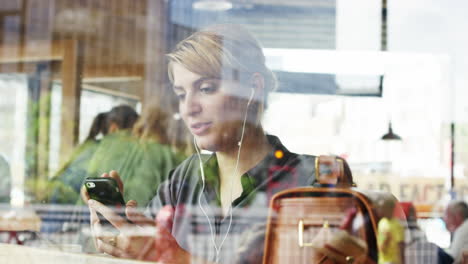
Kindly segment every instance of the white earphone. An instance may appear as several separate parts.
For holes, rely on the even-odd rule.
[[[216,255],[215,263],[219,262],[219,256],[222,247],[230,231],[232,223],[232,203],[229,208],[229,212],[230,218],[228,227],[226,233],[223,238],[221,242],[218,246],[215,240],[215,235],[209,218],[206,212],[201,204],[201,197],[204,191],[205,187],[205,177],[204,173],[203,164],[201,157],[200,151],[196,142],[196,138],[194,136],[194,144],[199,160],[199,164],[202,182],[202,188],[200,193],[198,197],[198,204],[201,210],[207,219],[210,231],[212,242],[214,246]],[[231,178],[231,200],[232,196],[233,177],[237,174],[242,144],[244,135],[246,122],[248,113],[248,109],[252,100],[253,100],[255,93],[254,87],[251,87],[251,93],[249,99],[247,103],[246,111],[243,122],[241,137],[238,143],[239,148],[238,151],[235,169]]]
[[[253,86],[251,89],[251,93],[248,101],[247,106],[249,106],[254,97],[255,93],[255,90]]]

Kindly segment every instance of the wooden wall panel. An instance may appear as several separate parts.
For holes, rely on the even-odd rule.
[[[147,0],[124,0],[112,1],[90,0],[24,0],[11,0],[19,3],[11,6],[18,8],[17,10],[0,10],[0,64],[7,62],[17,62],[17,71],[22,73],[23,62],[48,59],[56,60],[64,57],[60,50],[56,51],[63,39],[79,39],[83,44],[84,68],[83,72],[94,77],[105,74],[113,76],[138,75],[142,77],[144,73],[142,72],[146,59],[147,11]],[[9,21],[9,27],[2,27],[4,19]],[[164,19],[166,14],[162,14]],[[11,68],[10,64],[7,68]]]
[[[78,141],[79,131],[79,124],[81,81],[81,75],[83,66],[82,55],[82,44],[79,40],[73,39],[63,40],[64,52],[61,70],[62,74],[62,96],[61,119],[61,135],[60,152],[62,159],[67,159]]]

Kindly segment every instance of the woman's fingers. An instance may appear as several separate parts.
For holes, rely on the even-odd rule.
[[[123,258],[156,260],[154,249],[154,234],[156,233],[153,221],[137,211],[136,210],[136,201],[129,201],[127,209],[127,213],[136,224],[145,224],[141,226],[128,223],[127,220],[117,215],[112,208],[106,206],[92,199],[88,201],[90,209],[91,228],[94,235],[96,248],[101,252],[114,256]],[[116,228],[120,231],[119,236],[114,232],[108,232],[101,224],[99,218],[99,213]]]
[[[89,207],[90,211],[90,220],[91,228],[93,228],[95,224],[99,223],[99,219],[97,214],[95,210],[91,207]]]
[[[95,229],[100,229],[99,223],[99,219],[95,210],[90,207],[89,206],[90,212],[90,225],[91,231],[93,235],[93,240],[95,248],[98,248],[98,240],[96,235],[101,231]]]
[[[155,260],[158,258],[151,256],[151,257],[149,256],[151,252],[154,253],[156,253],[154,249],[154,239],[150,239],[147,243],[144,244],[142,248],[137,257],[137,260]]]
[[[80,193],[81,199],[85,202],[83,203],[87,203],[90,198],[85,186],[82,186],[80,190]]]
[[[120,230],[123,228],[126,223],[125,219],[116,214],[112,208],[108,207],[97,201],[91,199],[88,201],[88,205],[94,210],[98,213],[100,213],[107,220],[116,228]],[[97,221],[99,222],[99,217]],[[97,213],[96,216],[97,218]]]
[[[126,204],[126,208],[125,212],[128,219],[135,224],[141,226],[148,226],[146,225],[154,226],[154,221],[146,216],[138,210],[137,206],[137,202],[135,200],[131,200]]]
[[[117,257],[126,258],[133,258],[126,250],[119,248],[120,244],[121,243],[119,237],[121,236],[114,236],[116,237],[108,238],[98,238],[97,241],[97,249],[101,252]]]
[[[146,260],[156,260],[162,263],[190,263],[190,255],[184,250],[180,247],[176,240],[172,235],[168,229],[161,227],[156,227],[154,235],[154,243],[153,250],[149,250],[144,258]]]
[[[113,170],[108,173],[103,173],[101,176],[101,177],[112,178],[116,181],[121,192],[123,193],[123,187],[124,189],[123,183],[117,171]]]
[[[113,170],[111,172],[110,170],[109,177],[110,177],[116,180],[118,185],[121,192],[122,194],[124,191],[124,186],[122,181],[117,171]]]

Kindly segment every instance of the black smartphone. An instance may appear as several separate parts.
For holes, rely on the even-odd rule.
[[[98,178],[86,178],[84,184],[90,198],[91,199],[98,201],[107,206],[112,207],[116,214],[126,219],[125,214],[125,202],[119,188],[116,180],[112,178],[104,177]],[[99,219],[102,226],[106,228],[113,227],[111,223],[98,212]]]
[[[110,206],[120,207],[125,206],[125,202],[116,180],[112,178],[104,177],[98,178],[86,178],[84,184],[90,198],[98,201],[105,205]]]

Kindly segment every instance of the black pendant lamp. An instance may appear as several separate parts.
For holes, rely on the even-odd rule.
[[[387,0],[382,0],[382,10],[381,17],[382,21],[381,26],[381,50],[383,51],[387,51]],[[394,133],[392,129],[392,124],[390,120],[389,125],[389,127],[388,132],[384,135],[383,135],[381,139],[384,140],[402,140],[400,136]]]
[[[392,128],[392,124],[393,123],[389,122],[389,127],[388,132],[384,135],[383,135],[381,139],[384,140],[402,140],[402,138],[398,135],[393,132]]]

